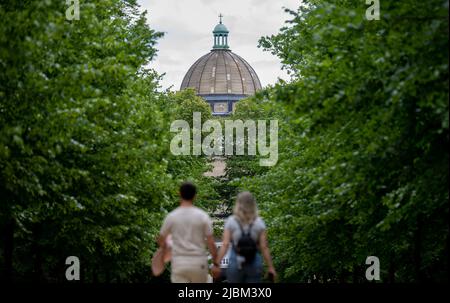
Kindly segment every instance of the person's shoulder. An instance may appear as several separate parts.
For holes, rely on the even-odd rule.
[[[173,210],[169,212],[169,215],[172,215],[178,213],[180,211],[180,207],[179,206],[173,209]]]
[[[234,215],[230,215],[225,221],[225,226],[229,226],[233,225],[233,226],[237,224],[237,223],[236,219]]]
[[[235,220],[234,217],[234,215],[232,215],[228,216],[225,220],[225,222],[227,222]]]
[[[180,211],[180,207],[176,207],[176,208],[169,212],[166,217],[169,218],[176,217],[178,213],[179,215]]]
[[[193,211],[200,216],[207,218],[210,218],[209,214],[207,212],[200,208],[196,206],[193,206]]]
[[[264,219],[262,217],[258,216],[255,221],[255,224],[264,228],[266,227],[266,225]]]

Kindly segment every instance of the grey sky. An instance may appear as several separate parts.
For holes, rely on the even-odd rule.
[[[284,12],[283,7],[296,9],[301,1],[298,0],[137,0],[142,8],[148,11],[148,18],[150,27],[166,34],[158,43],[158,57],[149,65],[160,73],[166,73],[162,83],[163,89],[173,85],[173,90],[178,90],[185,74],[189,68],[197,59],[211,50],[213,43],[212,30],[217,23],[219,12],[224,15],[223,22],[230,31],[228,41],[231,50],[242,57],[252,65],[259,77],[263,86],[275,83],[278,78],[288,79],[287,73],[281,70],[281,65],[279,59],[257,47],[259,38],[267,35],[276,34],[281,27],[285,25],[283,21],[290,19],[290,15]]]

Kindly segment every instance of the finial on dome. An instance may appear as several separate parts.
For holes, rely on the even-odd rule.
[[[214,37],[214,42],[213,49],[229,49],[228,42],[228,34],[229,32],[225,25],[222,22],[223,15],[220,12],[219,17],[219,24],[216,25],[213,31]]]

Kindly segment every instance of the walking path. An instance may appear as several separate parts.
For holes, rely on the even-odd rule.
[[[225,172],[226,166],[225,158],[221,157],[213,157],[212,160],[213,170],[204,173],[204,176],[211,177],[218,177],[225,176],[226,174],[226,170]]]

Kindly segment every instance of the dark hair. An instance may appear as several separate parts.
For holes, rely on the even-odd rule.
[[[189,182],[185,182],[181,184],[180,189],[180,194],[183,200],[192,200],[195,196],[197,192],[196,186],[193,183]]]

